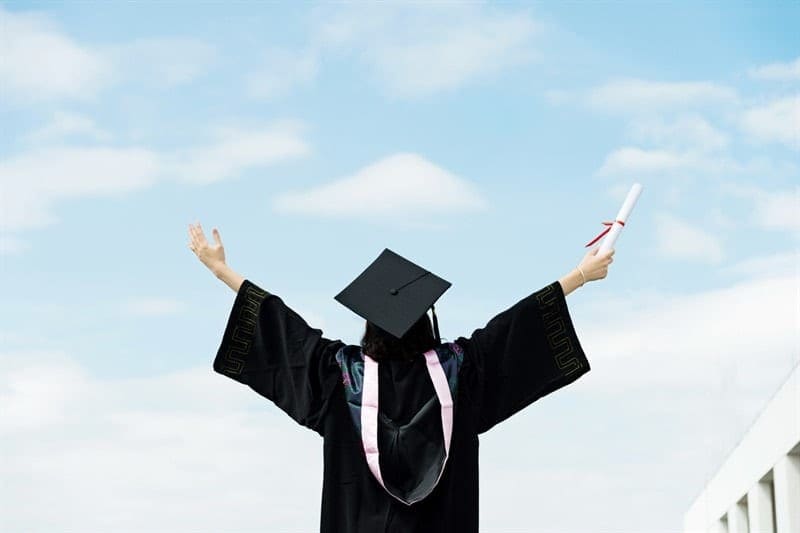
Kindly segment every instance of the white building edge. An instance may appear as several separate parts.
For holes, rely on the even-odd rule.
[[[800,533],[800,365],[798,365],[773,397],[743,438],[695,500],[684,517],[684,533]]]

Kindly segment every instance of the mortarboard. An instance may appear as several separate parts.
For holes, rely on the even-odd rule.
[[[398,338],[402,337],[419,318],[431,307],[433,314],[433,322],[435,339],[440,342],[437,320],[433,304],[452,284],[386,248],[363,272],[334,298],[357,314]]]

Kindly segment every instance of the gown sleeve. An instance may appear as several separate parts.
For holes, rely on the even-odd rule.
[[[461,337],[455,341],[464,351],[462,370],[471,400],[477,432],[482,433],[544,396],[571,383],[591,369],[575,332],[561,284],[556,281],[531,294],[491,319],[486,326],[475,330],[469,338]]]
[[[335,353],[344,344],[340,341],[323,338],[321,330],[312,328],[277,296],[264,290],[246,278],[237,293],[213,366],[215,371],[248,386],[261,395],[273,402],[297,422],[321,434],[323,418],[333,391],[340,381],[339,368],[335,360]]]

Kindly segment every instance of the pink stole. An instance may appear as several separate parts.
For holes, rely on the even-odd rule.
[[[406,501],[392,493],[385,485],[380,471],[378,441],[378,363],[364,352],[364,371],[362,391],[361,418],[362,441],[368,465],[375,478],[386,491],[396,499],[409,506],[428,495],[426,494],[413,501]],[[452,397],[445,373],[435,350],[431,349],[425,353],[427,369],[433,383],[435,391],[441,406],[441,416],[444,439],[445,455],[438,477],[431,490],[432,491],[442,476],[449,453],[453,422],[453,404]]]

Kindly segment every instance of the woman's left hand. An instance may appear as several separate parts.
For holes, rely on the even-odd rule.
[[[189,223],[189,233],[190,241],[188,247],[195,253],[202,263],[214,273],[218,272],[220,268],[225,265],[225,254],[220,235],[217,229],[213,228],[212,233],[216,244],[211,244],[207,241],[199,222],[195,225]]]

